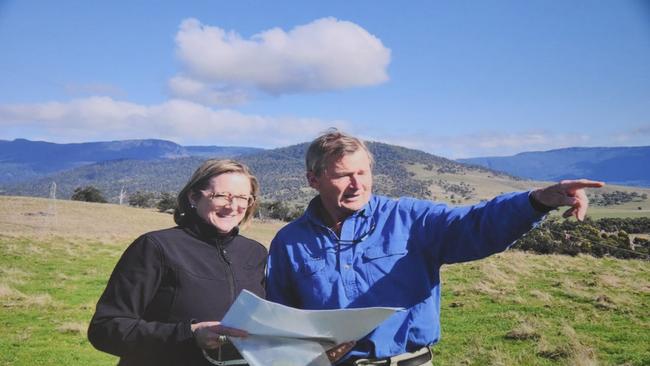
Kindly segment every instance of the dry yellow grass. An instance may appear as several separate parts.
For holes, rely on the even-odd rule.
[[[8,285],[0,283],[0,301],[17,297],[19,292]]]
[[[546,306],[550,305],[551,304],[553,300],[553,296],[550,294],[546,292],[535,289],[530,291],[530,295],[538,299]]]
[[[462,204],[468,204],[477,202],[483,199],[489,199],[501,193],[517,191],[523,191],[540,187],[547,183],[541,182],[537,182],[525,180],[515,180],[511,178],[503,176],[495,176],[491,173],[478,171],[468,171],[462,174],[441,173],[426,170],[424,165],[420,164],[406,165],[406,168],[409,172],[414,173],[416,179],[433,180],[433,184],[428,187],[434,197],[438,201],[449,201],[450,192],[446,192],[443,188],[436,183],[439,179],[452,184],[456,184],[465,183],[476,189],[473,193],[474,197],[469,200],[462,201]],[[457,200],[461,198],[458,194],[454,194]]]
[[[579,339],[574,328],[568,325],[565,325],[562,330],[563,333],[569,341],[570,352],[569,353],[569,364],[577,366],[594,366],[600,364],[593,349],[583,344]]]
[[[24,283],[30,277],[30,273],[18,268],[12,267],[5,268],[0,268],[0,279],[7,282],[11,284],[15,284],[19,285]]]
[[[67,322],[62,324],[56,328],[58,332],[63,333],[68,333],[72,334],[85,335],[88,327],[88,324],[79,322]]]
[[[63,237],[70,255],[79,255],[80,246],[75,243],[91,241],[108,244],[126,244],[146,232],[175,226],[172,215],[151,209],[136,208],[111,204],[104,204],[62,200],[52,200],[43,198],[0,196],[0,232],[3,236],[14,237],[27,237],[45,240]],[[285,223],[274,221],[254,221],[250,227],[243,231],[244,234],[268,246],[276,231]],[[33,254],[42,254],[42,248],[33,245],[29,250]],[[22,247],[21,252],[26,250]]]
[[[57,302],[53,300],[49,294],[35,294],[27,295],[19,291],[8,285],[0,283],[0,303],[4,308],[21,307],[33,307],[56,306]]]
[[[173,225],[173,221],[170,215],[142,209],[133,208],[111,204],[104,204],[25,197],[5,197],[0,197],[0,231],[6,236],[25,236],[42,238],[65,237],[69,242],[77,239],[90,240],[107,243],[120,242],[134,238],[141,234],[144,228],[151,230],[159,229]]]
[[[534,325],[527,321],[523,321],[518,324],[515,328],[506,333],[505,337],[508,339],[519,340],[535,339],[539,339],[540,335]]]
[[[426,170],[423,164],[408,164],[404,166],[416,179],[433,182],[427,187],[435,201],[451,203],[455,205],[467,205],[476,203],[482,200],[488,200],[500,194],[508,192],[523,191],[540,188],[557,182],[549,182],[526,180],[516,180],[510,177],[495,175],[489,172],[468,170],[460,173],[438,173],[435,166],[433,170]],[[606,217],[650,217],[650,198],[645,200],[629,202],[620,205],[602,206],[591,205],[589,216],[596,219]],[[639,187],[624,186],[607,184],[604,188],[589,191],[595,194],[611,193],[615,191],[632,192],[650,195],[650,189]],[[463,184],[473,189],[468,200],[457,193],[445,190],[443,186],[438,184],[439,179],[447,184],[458,185]],[[562,211],[554,211],[550,215],[560,215]]]

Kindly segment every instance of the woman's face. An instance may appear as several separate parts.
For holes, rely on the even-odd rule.
[[[247,176],[239,173],[225,173],[211,178],[209,182],[209,186],[204,190],[194,193],[190,192],[188,195],[190,202],[196,207],[196,211],[203,220],[217,228],[220,233],[228,233],[242,221],[248,208],[248,202],[252,196],[251,192],[252,190],[250,181]]]

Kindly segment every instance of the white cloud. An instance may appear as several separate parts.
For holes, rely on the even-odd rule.
[[[219,88],[214,85],[210,85],[197,80],[186,77],[176,76],[169,80],[168,85],[171,92],[175,97],[198,102],[202,104],[211,105],[233,106],[243,104],[249,100],[250,96],[245,90],[239,89],[235,89]]]
[[[181,100],[172,100],[156,105],[140,105],[127,102],[117,101],[109,97],[91,97],[63,103],[57,102],[11,105],[0,105],[0,130],[10,131],[15,136],[0,136],[0,138],[12,138],[16,137],[33,138],[37,136],[47,141],[66,142],[120,139],[149,138],[167,139],[186,145],[200,144],[211,145],[236,145],[266,147],[277,147],[310,140],[327,127],[334,126],[344,127],[346,123],[339,121],[324,121],[317,119],[285,117],[280,118],[255,115],[247,115],[230,109],[214,109],[192,102]]]
[[[355,23],[330,18],[322,18],[305,25],[298,26],[287,32],[278,27],[258,33],[247,39],[232,31],[228,32],[218,27],[204,25],[195,19],[187,19],[182,22],[176,36],[177,54],[185,69],[179,79],[171,82],[171,90],[181,96],[189,87],[195,94],[207,90],[257,90],[272,94],[278,94],[334,90],[346,88],[376,85],[388,80],[387,69],[390,59],[390,50],[384,46],[380,40]],[[188,79],[204,87],[181,85],[183,81],[188,84]]]

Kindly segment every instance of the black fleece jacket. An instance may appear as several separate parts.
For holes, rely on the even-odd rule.
[[[210,365],[203,357],[194,340],[190,325],[194,322],[221,320],[241,290],[246,289],[264,298],[264,272],[267,254],[266,248],[257,242],[239,235],[236,228],[230,235],[220,236],[214,227],[198,220],[192,225],[147,233],[135,240],[126,250],[117,264],[99,301],[88,330],[88,339],[97,349],[120,357],[119,365],[125,366],[136,365]],[[222,347],[224,359],[242,358],[231,345]]]

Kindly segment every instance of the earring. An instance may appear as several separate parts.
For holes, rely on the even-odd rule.
[[[192,204],[189,206],[193,209],[194,209],[197,207],[193,204]]]

